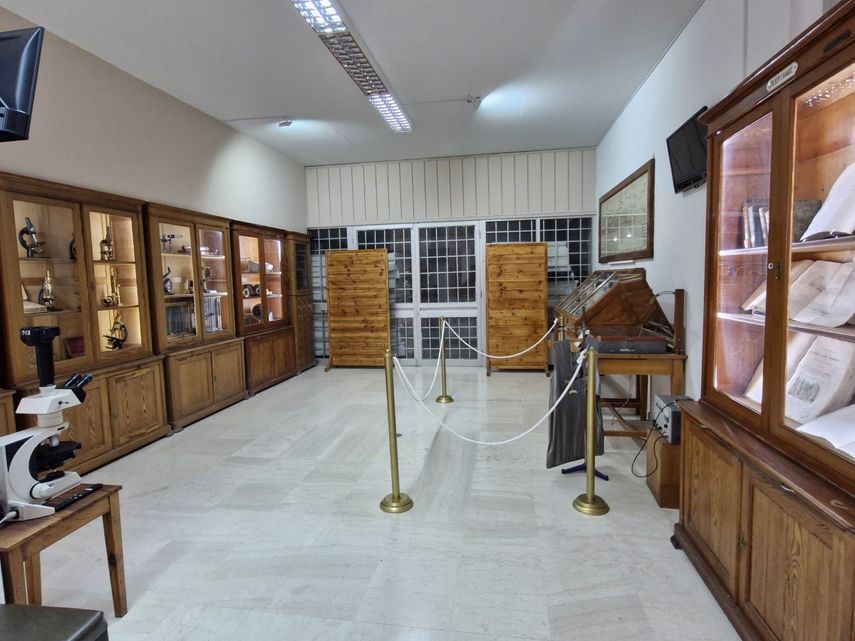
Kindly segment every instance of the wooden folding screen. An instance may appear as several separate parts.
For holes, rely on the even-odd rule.
[[[333,251],[326,254],[328,302],[328,318],[330,353],[328,368],[346,366],[383,366],[385,350],[390,346],[390,312],[387,253],[386,249]]]
[[[548,328],[547,247],[545,243],[515,243],[511,244],[490,244],[486,246],[487,296],[487,352],[496,355],[507,355],[521,351],[541,338]],[[548,372],[548,352],[546,340],[540,346],[522,356],[512,359],[488,359],[487,366],[488,375],[491,369],[542,369]]]

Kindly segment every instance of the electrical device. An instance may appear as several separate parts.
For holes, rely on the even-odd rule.
[[[64,411],[83,403],[87,394],[83,389],[93,378],[88,374],[73,374],[60,386],[54,386],[53,340],[61,333],[58,327],[35,326],[20,329],[20,337],[25,344],[35,348],[40,393],[22,398],[16,413],[35,415],[37,426],[0,437],[0,521],[26,520],[54,514],[56,508],[44,504],[47,500],[79,484],[81,480],[78,474],[57,470],[63,463],[74,456],[81,444],[74,441],[61,441],[60,437],[70,424],[64,419]]]
[[[44,27],[37,27],[0,33],[0,142],[28,139],[44,31]]]
[[[683,400],[691,400],[691,397],[682,395],[655,395],[653,407],[653,428],[659,431],[666,440],[672,444],[679,444],[681,437],[681,410],[677,402]]]
[[[706,181],[707,173],[707,127],[699,122],[698,117],[708,108],[704,106],[667,138],[667,145],[672,173],[673,183],[675,194],[701,185]]]

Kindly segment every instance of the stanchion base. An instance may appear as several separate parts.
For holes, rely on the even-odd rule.
[[[380,509],[385,512],[390,513],[402,513],[410,510],[414,504],[412,500],[408,495],[401,493],[399,498],[395,499],[392,494],[387,495],[380,503]]]
[[[604,515],[609,511],[609,506],[601,497],[594,495],[592,500],[589,501],[586,493],[578,496],[573,502],[573,507],[578,511],[584,514],[595,516]]]
[[[435,399],[435,402],[439,403],[446,404],[454,402],[453,398],[450,395],[446,394],[442,394]]]

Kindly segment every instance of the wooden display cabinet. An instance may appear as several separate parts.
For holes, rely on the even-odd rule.
[[[0,389],[0,436],[12,433],[16,430],[15,424],[14,403],[14,393],[10,390],[4,390]]]
[[[154,305],[152,311],[156,350],[166,356],[167,408],[168,420],[175,430],[246,398],[242,339],[235,338],[234,303],[235,298],[229,225],[227,220],[165,205],[147,203],[146,207],[148,248]]]
[[[235,307],[238,334],[245,337],[245,368],[248,391],[251,395],[297,373],[295,337],[292,324],[285,232],[275,229],[232,222],[231,231],[236,292]]]
[[[855,216],[849,198],[855,184],[855,2],[849,0],[838,5],[701,117],[710,131],[703,383],[700,403],[684,403],[683,488],[680,520],[675,534],[744,639],[849,641],[855,634],[851,609],[855,587],[855,356]]]
[[[287,263],[289,270],[288,281],[291,285],[289,294],[290,312],[294,327],[297,367],[300,372],[317,364],[314,349],[314,311],[312,297],[312,281],[310,248],[311,240],[307,235],[294,232],[286,232]]]

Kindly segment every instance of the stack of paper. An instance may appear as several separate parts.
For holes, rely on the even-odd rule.
[[[823,439],[839,450],[851,457],[855,458],[855,405],[849,405],[833,412],[823,415],[797,428],[799,432]]]
[[[811,240],[817,240],[842,235],[849,235],[855,233],[855,162],[844,170],[834,183],[829,192],[828,197],[813,219],[801,238],[802,241]]]

